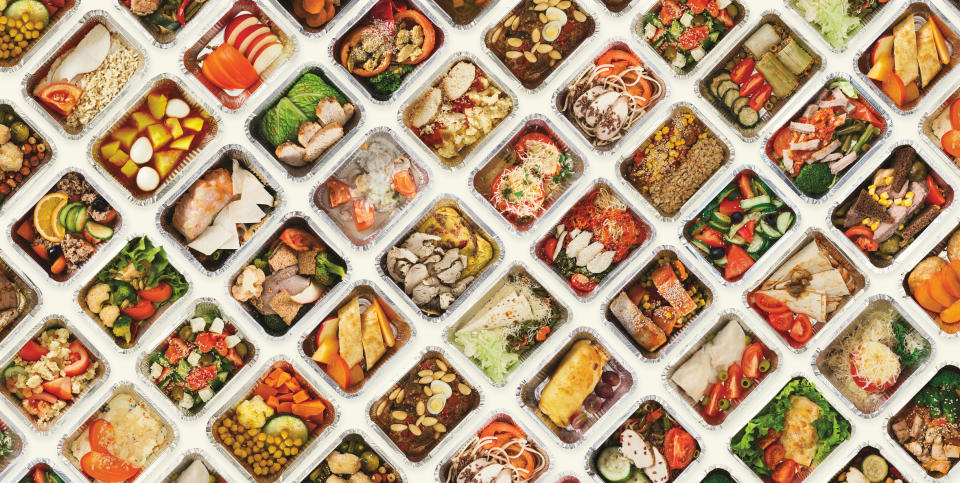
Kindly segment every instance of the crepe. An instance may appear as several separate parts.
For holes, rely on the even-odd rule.
[[[386,351],[381,329],[377,308],[372,304],[362,315],[362,342],[366,369],[370,371]]]
[[[833,269],[834,267],[815,241],[810,242],[780,266],[764,283],[764,287],[774,286],[790,280],[791,272],[797,269],[802,269],[812,274],[818,273]]]
[[[610,310],[622,326],[635,342],[646,350],[651,351],[655,350],[664,344],[667,340],[666,335],[661,327],[657,326],[650,318],[643,314],[624,292],[620,292],[610,303]]]
[[[804,466],[810,466],[817,451],[818,432],[812,423],[820,417],[820,408],[808,398],[794,395],[790,397],[790,407],[787,411],[784,422],[784,432],[780,439],[785,451],[784,459],[793,459],[797,464]]]
[[[917,37],[918,51],[918,60],[921,82],[921,87],[926,87],[940,71],[941,65],[938,52],[936,46],[934,29],[937,28],[931,19],[919,29]]]
[[[711,374],[727,369],[732,363],[740,361],[743,352],[746,346],[745,335],[746,335],[738,322],[731,320],[715,335],[712,341],[705,345],[704,349],[710,360]]]
[[[701,348],[697,351],[672,374],[671,380],[675,382],[681,389],[695,401],[699,402],[705,394],[710,382],[710,377],[712,373],[711,368],[710,359],[705,350]]]
[[[606,354],[589,340],[581,339],[572,345],[561,361],[543,390],[538,404],[539,408],[553,423],[562,428],[568,426],[570,419],[581,407],[586,397],[590,395],[599,381],[607,358]]]
[[[457,333],[481,330],[488,330],[503,327],[507,327],[519,322],[533,319],[532,310],[528,300],[516,292],[512,286],[506,284],[483,306],[478,317],[473,318],[457,331]]]
[[[339,351],[340,355],[346,362],[348,367],[352,367],[363,360],[363,344],[361,338],[361,323],[359,305],[359,297],[355,296],[345,305],[338,310],[339,328],[338,333]]]
[[[831,298],[843,297],[851,294],[839,270],[834,269],[814,274],[813,274],[809,283],[806,288],[809,291],[822,293]]]
[[[917,42],[913,15],[908,15],[901,23],[895,26],[893,30],[894,40],[894,67],[895,73],[900,79],[904,85],[914,82],[919,74]]]
[[[811,318],[820,321],[826,321],[827,313],[827,296],[823,293],[808,291],[803,292],[799,297],[795,297],[785,290],[762,290],[757,292],[774,298],[787,306],[793,313],[802,313],[807,315]]]

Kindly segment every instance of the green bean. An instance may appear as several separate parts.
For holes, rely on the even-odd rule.
[[[853,143],[853,134],[848,134],[844,136],[843,137],[841,151],[846,153]]]
[[[862,127],[857,123],[852,123],[848,125],[845,125],[835,131],[835,135],[842,136],[855,133],[861,131]]]
[[[847,153],[854,152],[858,152],[858,149],[864,145],[868,140],[872,138],[873,133],[876,128],[872,125],[868,125],[866,129],[860,136],[856,143]]]

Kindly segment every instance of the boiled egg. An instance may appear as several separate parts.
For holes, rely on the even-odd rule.
[[[151,167],[141,167],[138,171],[136,180],[138,188],[146,192],[150,192],[156,189],[159,185],[160,177],[157,171]]]
[[[558,21],[550,21],[543,26],[542,33],[542,39],[547,42],[551,42],[555,40],[559,37],[563,25],[564,24]]]
[[[444,409],[446,402],[447,397],[440,395],[434,395],[429,398],[427,402],[427,411],[431,414],[435,415],[440,413]]]
[[[141,136],[133,143],[130,149],[130,158],[137,164],[143,164],[149,161],[153,155],[153,149],[152,144],[148,138],[144,136]]]
[[[564,11],[558,8],[554,7],[548,7],[544,13],[546,18],[551,21],[556,21],[560,23],[560,27],[567,23],[567,17]]]
[[[452,390],[451,386],[447,383],[443,381],[438,379],[431,382],[430,385],[431,392],[436,395],[440,395],[444,397],[444,398],[452,396]]]
[[[183,118],[189,115],[190,109],[187,103],[181,99],[177,98],[169,100],[166,107],[165,113],[167,117],[178,118]]]

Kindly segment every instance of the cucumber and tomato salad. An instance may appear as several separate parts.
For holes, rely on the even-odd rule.
[[[719,193],[695,219],[685,234],[686,238],[720,270],[727,281],[736,281],[795,223],[795,215],[775,193],[756,175],[746,171],[741,173]]]

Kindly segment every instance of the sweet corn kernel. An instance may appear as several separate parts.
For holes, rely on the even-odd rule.
[[[912,200],[908,200],[904,201],[904,206],[908,207],[912,205]]]
[[[879,222],[875,222],[870,225],[870,229],[873,231],[875,231],[877,230],[879,226]]]
[[[908,191],[905,195],[905,198],[908,199],[913,199],[915,195],[912,191]]]

